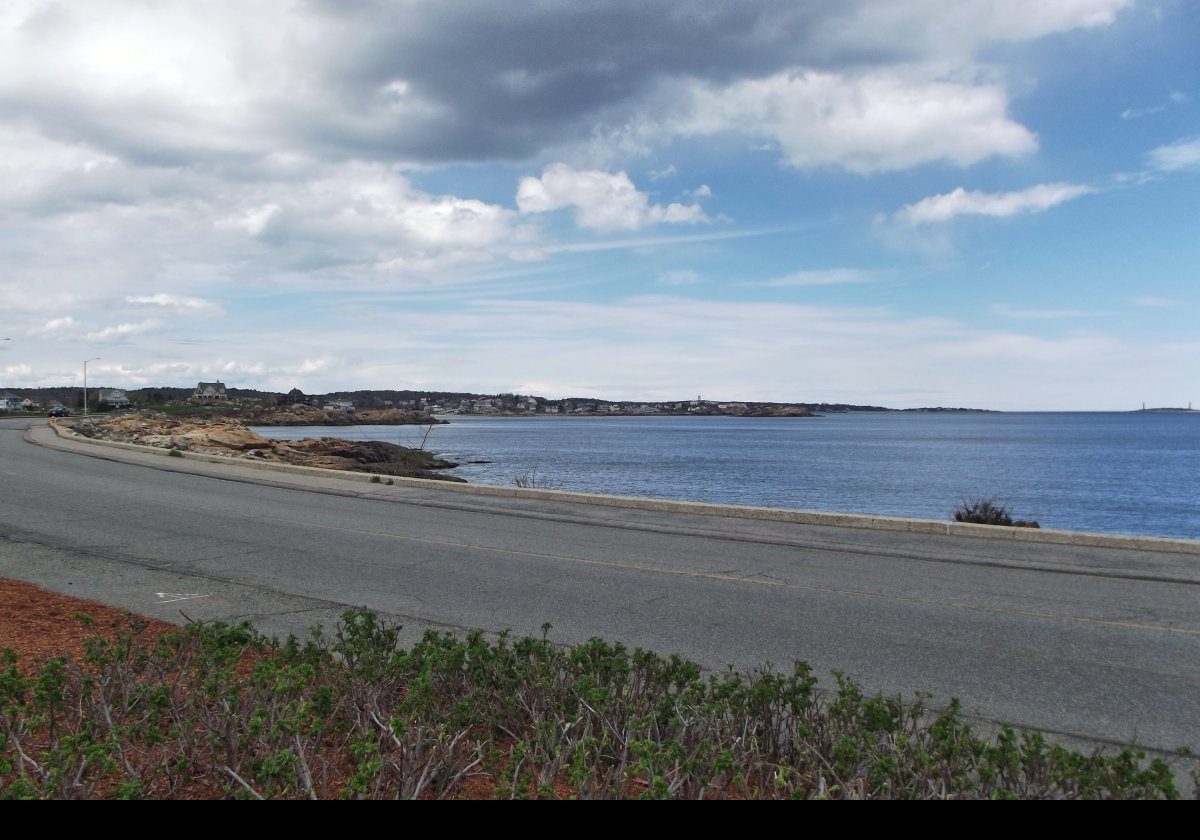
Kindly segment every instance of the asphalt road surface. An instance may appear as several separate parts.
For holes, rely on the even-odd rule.
[[[365,606],[402,625],[409,640],[428,628],[537,634],[545,621],[553,625],[550,638],[569,644],[595,636],[694,659],[708,668],[789,667],[805,659],[823,676],[838,668],[870,691],[931,693],[935,706],[957,696],[970,715],[1100,743],[1128,743],[1163,752],[1200,744],[1200,556],[781,523],[520,498],[468,496],[432,483],[418,489],[285,475],[156,456],[134,456],[83,443],[67,452],[28,442],[27,435],[49,436],[43,421],[0,422],[0,574],[170,621],[248,619],[267,634],[305,633],[312,624],[333,627],[344,608]]]

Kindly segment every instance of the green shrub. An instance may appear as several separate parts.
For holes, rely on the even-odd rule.
[[[402,646],[398,630],[367,610],[346,612],[331,638],[315,627],[305,641],[265,639],[245,624],[195,623],[151,641],[137,628],[89,641],[83,663],[56,656],[34,675],[18,669],[16,653],[0,649],[0,799],[163,798],[449,798],[490,793],[494,798],[934,798],[1178,798],[1171,767],[1130,745],[1113,754],[1073,752],[1035,733],[1002,728],[993,739],[973,733],[954,699],[941,711],[926,707],[927,696],[869,695],[840,672],[824,692],[806,662],[789,669],[705,674],[696,663],[597,639],[567,648],[540,637],[486,639],[481,630],[459,635],[429,631],[410,648]]]
[[[1037,521],[1014,520],[1006,506],[988,499],[963,500],[952,512],[954,521],[978,524],[1019,527],[1041,528]]]

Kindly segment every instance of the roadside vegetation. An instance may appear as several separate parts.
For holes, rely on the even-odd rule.
[[[544,471],[539,471],[539,463],[535,463],[522,472],[515,475],[512,482],[515,487],[527,489],[563,490],[565,482],[560,478],[549,475]]]
[[[1015,520],[1012,516],[1007,506],[990,499],[966,499],[952,511],[953,521],[979,524],[1018,527],[1041,528],[1037,521]]]
[[[971,732],[956,703],[932,712],[923,697],[869,696],[839,673],[833,691],[820,691],[809,666],[705,675],[694,662],[597,640],[567,648],[550,642],[546,624],[541,637],[488,639],[478,630],[462,638],[430,631],[409,649],[398,644],[398,632],[367,611],[350,611],[330,636],[315,628],[307,639],[267,640],[244,624],[196,623],[155,638],[135,619],[117,632],[96,632],[80,661],[60,656],[35,666],[6,650],[0,663],[0,798],[834,798],[1173,798],[1179,795],[1167,764],[1132,747],[1110,754],[1082,754],[1048,743],[1041,734],[1004,729],[990,739]]]

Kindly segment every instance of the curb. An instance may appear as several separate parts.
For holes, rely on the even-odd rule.
[[[164,457],[182,457],[188,460],[267,471],[389,486],[440,490],[471,495],[562,501],[659,512],[680,513],[820,526],[867,529],[995,540],[1170,553],[1200,555],[1200,540],[1193,540],[998,526],[898,517],[732,505],[529,488],[508,487],[400,477],[263,462],[229,456],[175,450],[83,437],[50,419],[49,425],[60,439]]]

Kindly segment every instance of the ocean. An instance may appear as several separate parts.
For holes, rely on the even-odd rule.
[[[967,413],[863,412],[800,418],[674,417],[512,417],[450,416],[448,426],[256,427],[259,434],[282,439],[328,436],[385,441],[426,448],[462,465],[449,473],[477,483],[512,486],[517,482],[556,489],[731,504],[950,520],[956,504],[983,497],[1006,505],[1014,518],[1039,521],[1042,528],[1200,539],[1200,413]]]

